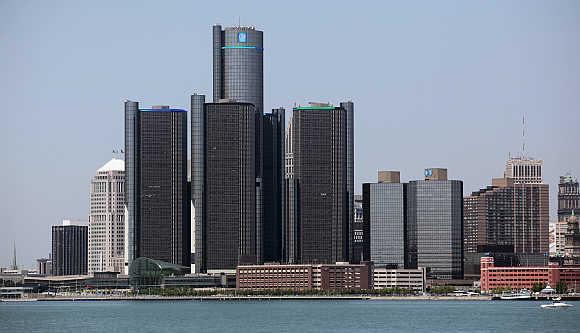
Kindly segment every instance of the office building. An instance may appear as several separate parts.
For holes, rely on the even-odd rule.
[[[259,263],[263,262],[263,198],[262,159],[257,148],[260,142],[259,131],[262,116],[253,104],[232,102],[224,100],[219,103],[203,103],[203,95],[193,95],[192,101],[192,196],[195,221],[195,272],[234,271],[237,265]],[[278,184],[273,170],[269,181]]]
[[[113,158],[97,170],[91,181],[90,198],[90,209],[88,231],[88,274],[105,271],[124,272],[125,227],[124,214],[125,199],[124,195],[125,177],[124,160]]]
[[[448,180],[446,170],[438,169],[425,169],[425,180],[410,181],[407,185],[407,222],[408,254],[411,268],[422,267],[427,268],[427,277],[433,279],[463,279],[463,182],[458,180]]]
[[[506,163],[506,168],[504,174],[504,178],[510,178],[514,180],[514,184],[539,184],[543,183],[542,172],[543,162],[544,161],[526,157],[510,157]]]
[[[375,267],[373,273],[373,289],[401,289],[412,290],[418,292],[426,292],[426,272],[425,268],[409,269],[395,269],[384,267]]]
[[[292,179],[296,182],[293,187],[297,192],[291,195],[297,202],[297,211],[295,221],[289,219],[289,222],[298,222],[298,261],[302,263],[331,263],[350,260],[352,253],[352,238],[354,181],[353,176],[353,148],[347,145],[352,145],[352,120],[353,106],[352,102],[346,102],[337,107],[328,104],[312,103],[308,106],[294,108],[291,129],[294,170]]]
[[[171,108],[167,106],[159,106],[148,109],[139,109],[139,102],[127,101],[125,105],[125,168],[126,235],[125,268],[129,268],[134,260],[140,257],[144,257],[190,267],[190,207],[187,195],[187,114],[185,110]]]
[[[549,248],[549,188],[547,184],[537,183],[526,184],[522,183],[516,184],[512,178],[499,178],[492,180],[492,185],[473,193],[464,199],[465,230],[464,235],[466,264],[465,264],[466,274],[476,277],[479,273],[479,261],[482,256],[493,256],[497,266],[530,266],[537,265],[541,266],[547,263]]]
[[[263,177],[263,214],[264,218],[263,233],[263,260],[266,262],[279,262],[283,259],[282,250],[282,235],[284,212],[283,205],[285,201],[284,197],[285,143],[285,111],[282,107],[277,109],[273,109],[271,113],[263,115]]]
[[[240,289],[282,289],[305,290],[313,289],[320,290],[368,290],[373,288],[373,265],[369,262],[365,262],[358,264],[352,264],[341,262],[333,264],[280,264],[250,265],[238,266],[236,272],[236,287]]]
[[[234,100],[238,102],[250,103],[254,105],[259,114],[264,112],[263,102],[263,32],[251,27],[228,27],[224,29],[219,25],[213,25],[213,102],[217,102],[222,99]]]
[[[363,213],[364,223],[370,231],[370,241],[368,245],[371,260],[377,268],[382,266],[392,268],[409,268],[411,264],[408,253],[406,215],[406,188],[405,184],[400,183],[400,173],[397,171],[378,171],[378,183],[367,183],[363,184]]]
[[[64,220],[62,225],[52,226],[52,273],[57,276],[66,275],[86,275],[88,270],[88,228],[85,222]]]
[[[353,250],[353,254],[351,258],[351,263],[359,263],[363,261],[370,261],[370,251],[368,245],[370,240],[368,238],[370,235],[369,231],[364,222],[363,211],[363,200],[362,195],[354,195],[353,210],[352,242]]]
[[[579,217],[575,215],[575,211],[572,211],[572,215],[567,219],[567,230],[565,236],[565,249],[564,253],[565,257],[580,258],[580,222]]]
[[[37,259],[37,272],[39,275],[48,276],[52,275],[52,260],[49,255],[49,258],[41,258]]]
[[[560,181],[558,185],[558,218],[555,229],[556,229],[556,256],[564,256],[565,254],[566,233],[568,228],[568,221],[574,211],[576,213],[580,212],[580,187],[577,179],[568,174],[560,177]]]

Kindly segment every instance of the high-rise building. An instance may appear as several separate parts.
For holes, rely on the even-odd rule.
[[[568,221],[574,211],[576,213],[580,212],[580,187],[577,179],[568,174],[560,177],[560,181],[558,187],[558,220],[555,227],[556,231],[556,256],[563,256],[565,253],[565,237],[568,227]]]
[[[509,178],[513,179],[514,184],[539,184],[543,183],[542,172],[543,162],[544,161],[526,157],[510,157],[506,163],[506,167],[504,175],[504,178]]]
[[[406,227],[406,188],[405,184],[400,183],[400,173],[397,171],[379,171],[378,176],[379,176],[378,183],[363,183],[363,213],[364,223],[370,231],[370,241],[368,246],[370,254],[370,260],[378,267],[401,268],[409,268],[411,263],[409,261],[407,242]]]
[[[133,260],[140,257],[145,257],[185,266],[190,266],[190,236],[189,203],[187,197],[187,114],[185,110],[168,108],[168,106],[160,106],[149,109],[140,109],[138,102],[128,101],[125,104],[125,168],[126,236],[126,266],[130,266]]]
[[[354,195],[353,205],[352,244],[353,250],[351,260],[352,263],[359,263],[363,261],[370,261],[370,250],[367,245],[370,240],[368,239],[369,231],[364,221],[363,212],[363,197],[360,195]]]
[[[52,226],[52,252],[53,256],[52,263],[52,273],[57,276],[66,275],[86,275],[88,271],[87,267],[88,263],[88,228],[84,222],[64,220],[62,225]]]
[[[217,102],[222,99],[234,100],[238,102],[252,103],[260,114],[264,112],[263,101],[263,32],[251,27],[226,27],[223,31],[221,25],[213,25],[213,101]]]
[[[292,123],[291,119],[288,125],[288,129],[285,133],[285,177],[286,179],[293,178],[293,150],[292,146],[293,142],[292,137]]]
[[[565,237],[565,250],[564,252],[566,257],[576,258],[580,258],[580,221],[578,217],[579,216],[575,216],[575,211],[572,211],[572,215],[568,217],[567,222],[567,231]]]
[[[192,101],[192,175],[192,196],[195,213],[195,270],[200,272],[213,271],[232,271],[240,264],[254,264],[263,262],[263,210],[262,201],[263,181],[260,173],[261,167],[261,159],[256,148],[259,144],[259,131],[257,127],[261,125],[261,115],[253,104],[223,101],[219,103],[202,103],[202,97]],[[195,156],[196,150],[201,150],[201,154]]]
[[[425,169],[425,180],[410,181],[407,185],[407,222],[408,254],[411,267],[426,267],[428,277],[438,279],[463,279],[463,183],[459,180],[448,180],[446,169]]]
[[[124,195],[125,177],[124,160],[114,158],[98,169],[91,181],[90,200],[90,210],[88,230],[88,270],[89,274],[106,271],[124,272],[125,224],[124,219],[124,211],[125,199]]]
[[[350,260],[352,250],[353,198],[354,193],[353,170],[353,148],[347,146],[352,143],[352,120],[353,102],[346,102],[337,107],[328,104],[312,103],[305,107],[294,107],[293,112],[291,130],[294,167],[293,177],[295,194],[287,194],[296,201],[295,219],[288,219],[288,223],[298,223],[297,227],[290,226],[290,228],[298,231],[297,239],[299,243],[297,247],[298,260],[303,263],[332,263]]]
[[[498,266],[515,266],[544,265],[547,261],[549,249],[548,238],[549,219],[548,214],[549,189],[547,184],[515,184],[511,178],[492,179],[492,185],[471,194],[464,199],[465,230],[464,235],[465,266],[466,274],[475,276],[479,275],[479,262],[481,257],[493,255]]]
[[[284,199],[285,141],[285,111],[283,108],[273,109],[270,114],[264,114],[263,119],[263,207],[264,210],[263,241],[264,250],[263,254],[265,262],[280,262],[282,259],[282,233],[284,213],[283,205],[285,200]]]

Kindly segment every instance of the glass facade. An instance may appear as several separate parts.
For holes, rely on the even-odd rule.
[[[412,181],[408,183],[407,200],[408,213],[407,218],[409,245],[409,256],[414,267],[427,267],[429,278],[444,279],[463,279],[463,185],[461,181],[455,180],[437,180],[435,181]]]
[[[184,275],[190,268],[144,257],[139,257],[133,261],[129,269],[129,281],[130,285],[137,288],[152,287],[161,287],[164,281],[164,278],[168,276]]]
[[[195,94],[191,96],[191,195],[191,227],[193,232],[191,248],[192,252],[191,264],[195,264],[195,273],[203,272],[204,266],[203,267],[205,253],[204,249],[205,235],[203,231],[205,194],[204,177],[205,130],[204,121],[204,112],[205,96]]]
[[[349,164],[347,150],[347,111],[344,107],[313,106],[305,108],[293,108],[292,131],[294,167],[294,178],[297,182],[297,192],[298,208],[297,219],[299,223],[299,255],[301,263],[334,263],[340,261],[349,261],[351,252],[352,204],[352,196],[348,189],[349,184],[347,168]]]
[[[365,223],[370,227],[370,257],[376,266],[386,266],[394,268],[408,268],[409,266],[406,242],[406,218],[405,185],[400,183],[368,183],[363,185],[363,206]]]

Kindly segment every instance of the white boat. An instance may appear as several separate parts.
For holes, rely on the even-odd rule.
[[[8,298],[6,299],[1,299],[2,302],[33,302],[38,300],[35,298]]]
[[[501,300],[527,300],[531,299],[531,294],[529,291],[525,290],[521,290],[518,292],[507,293],[503,293],[499,296]]]
[[[572,305],[570,304],[565,303],[561,301],[561,298],[554,298],[551,304],[542,304],[541,307],[544,308],[561,308],[572,307]]]

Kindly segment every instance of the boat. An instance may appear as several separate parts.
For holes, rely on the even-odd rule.
[[[2,302],[7,302],[5,303],[12,302],[33,302],[38,300],[35,298],[4,298],[6,299],[1,299]]]
[[[572,307],[572,305],[561,301],[561,298],[554,298],[550,304],[542,304],[541,307],[544,308],[561,308]]]
[[[499,298],[502,300],[527,300],[531,299],[531,293],[527,290],[523,289],[518,292],[504,293],[501,294]]]

